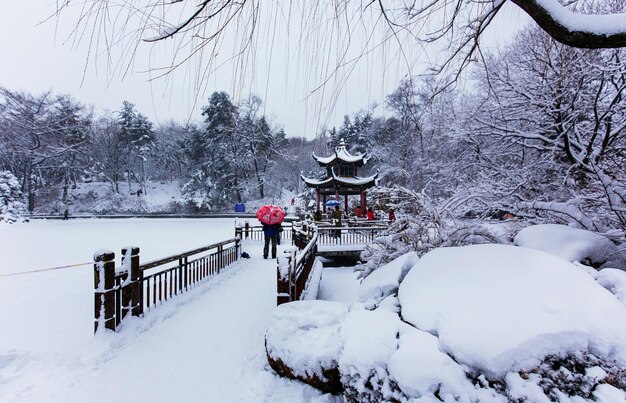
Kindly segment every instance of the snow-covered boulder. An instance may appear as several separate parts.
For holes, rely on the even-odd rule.
[[[514,239],[515,245],[544,251],[560,257],[570,262],[577,261],[596,268],[615,268],[626,270],[626,262],[615,244],[603,235],[589,231],[556,224],[532,225],[521,230]]]
[[[409,272],[400,286],[398,293],[402,318],[421,330],[437,335],[440,347],[457,361],[482,372],[492,379],[500,379],[507,373],[530,369],[537,366],[546,357],[553,354],[560,355],[581,351],[616,360],[621,366],[626,366],[626,308],[610,293],[595,282],[593,278],[567,261],[547,253],[527,248],[503,245],[475,245],[471,246],[437,249],[423,256]]]
[[[363,280],[359,287],[357,296],[357,300],[371,307],[379,304],[385,298],[396,293],[401,282],[406,274],[419,259],[418,255],[414,251],[403,255],[373,271],[370,275]]]
[[[343,344],[339,335],[340,325],[347,314],[347,308],[345,304],[339,302],[321,301],[296,301],[278,306],[273,314],[271,323],[265,338],[266,350],[269,364],[280,375],[293,379],[298,379],[326,392],[337,393],[342,390],[338,369],[338,360]]]

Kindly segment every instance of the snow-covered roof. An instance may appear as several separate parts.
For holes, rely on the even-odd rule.
[[[342,138],[340,144],[334,149],[334,154],[328,157],[321,157],[317,156],[313,152],[313,157],[321,166],[325,166],[333,163],[337,160],[349,163],[355,163],[358,167],[366,164],[369,159],[367,157],[367,153],[357,156],[350,154],[346,147],[345,141]]]
[[[371,187],[376,185],[376,181],[378,177],[378,173],[371,176],[365,177],[345,177],[337,176],[332,169],[332,176],[319,180],[321,179],[308,178],[301,174],[302,179],[308,186],[313,187],[331,187],[335,183],[339,185],[350,186],[350,187],[359,186]]]

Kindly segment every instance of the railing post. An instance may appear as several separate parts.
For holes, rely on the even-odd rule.
[[[238,222],[236,223],[235,232],[235,237],[241,239],[242,239],[242,228],[240,222]]]
[[[277,272],[277,306],[291,301],[291,270],[293,255],[287,252],[285,254],[278,257]]]
[[[248,221],[245,221],[244,226],[244,230],[245,238],[247,239],[249,238],[250,230],[250,225]]]
[[[218,274],[224,266],[223,245],[219,244],[217,248],[218,258]]]
[[[115,254],[107,250],[98,251],[94,256],[94,333],[102,326],[107,329],[115,330],[115,279]]]
[[[130,293],[130,310],[132,316],[139,316],[143,314],[143,284],[141,272],[139,268],[139,259],[140,247],[131,247],[129,252],[127,248],[122,249],[122,254],[123,258],[122,263],[124,265],[130,265],[129,275],[130,277],[130,283],[129,287]],[[125,261],[130,258],[129,262]]]

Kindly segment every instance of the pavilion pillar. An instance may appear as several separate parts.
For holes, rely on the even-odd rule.
[[[321,211],[320,208],[320,189],[318,188],[316,188],[316,211]]]
[[[364,214],[365,214],[367,210],[366,201],[366,192],[365,190],[361,190],[361,209],[363,213]]]
[[[344,202],[345,208],[345,212],[348,213],[348,195],[346,195],[348,194],[344,195],[345,199],[345,204]]]
[[[323,201],[324,213],[326,209],[326,201],[327,203],[326,193],[324,193],[323,196]]]
[[[335,188],[335,200],[338,201],[339,201],[339,188],[337,188],[339,187]]]

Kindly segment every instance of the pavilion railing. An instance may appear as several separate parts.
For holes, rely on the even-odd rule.
[[[387,225],[374,225],[354,227],[322,227],[318,228],[318,245],[322,246],[331,245],[365,245],[371,243],[380,233],[388,228]]]
[[[231,239],[140,265],[139,260],[139,247],[122,248],[122,261],[119,267],[115,267],[115,256],[113,252],[104,250],[96,252],[94,256],[94,285],[95,289],[94,300],[94,331],[101,327],[116,331],[129,312],[133,316],[142,316],[144,312],[175,296],[191,289],[204,280],[219,273],[237,260],[241,253],[241,237],[236,237]]]

